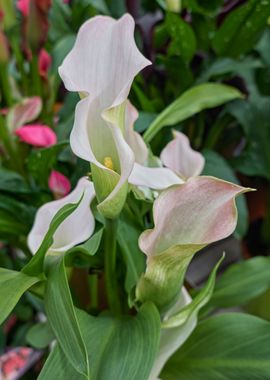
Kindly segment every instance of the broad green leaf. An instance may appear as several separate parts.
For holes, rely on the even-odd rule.
[[[43,323],[38,323],[31,327],[28,331],[26,337],[27,342],[33,347],[39,349],[43,349],[49,346],[49,345],[55,338],[51,328],[50,327],[47,322],[41,322]]]
[[[117,240],[120,246],[126,265],[127,269],[125,283],[125,288],[128,294],[137,283],[141,275],[145,269],[145,256],[140,250],[138,245],[138,241],[141,231],[137,230],[134,225],[132,225],[123,220],[119,220],[117,232]]]
[[[42,280],[37,277],[33,277],[23,273],[11,270],[0,268],[0,325],[4,321],[13,309],[25,291],[26,291],[32,286]]]
[[[270,0],[249,0],[249,1],[238,7],[228,15],[215,36],[213,42],[213,47],[218,55],[228,55],[234,57],[238,57],[252,49],[252,48],[260,36],[263,30],[267,25],[267,20],[270,15]]]
[[[50,247],[53,243],[53,236],[59,226],[71,213],[75,211],[79,204],[81,200],[78,202],[73,204],[73,203],[68,204],[61,208],[56,214],[52,220],[49,228],[38,250],[33,257],[28,263],[21,271],[25,273],[31,275],[38,275],[43,272],[43,265],[45,256]]]
[[[166,25],[170,36],[172,40],[169,47],[169,51],[168,51],[170,55],[180,55],[185,63],[189,63],[193,57],[195,53],[196,49],[196,39],[195,35],[191,26],[180,17],[176,14],[172,13],[167,13],[166,20]]]
[[[219,307],[232,307],[246,304],[252,299],[265,292],[270,286],[270,257],[257,257],[242,262],[231,265],[217,282],[213,295],[208,306]]]
[[[66,275],[64,260],[63,258],[57,258],[57,260],[52,261],[50,266],[45,294],[45,307],[47,314],[48,320],[59,344],[66,357],[66,359],[78,373],[83,375],[87,378],[89,378],[89,368],[87,352],[80,328],[74,308]]]
[[[270,378],[270,363],[269,359],[270,355],[270,347],[269,343],[270,335],[270,323],[258,318],[246,314],[236,313],[229,313],[210,318],[201,323],[187,341],[168,362],[160,377],[164,380],[215,380],[219,379],[230,380],[238,380],[243,379],[247,380],[262,379],[266,380]]]
[[[240,185],[239,180],[238,180],[228,162],[221,156],[217,153],[213,151],[209,150],[205,150],[202,152],[205,158],[205,166],[202,175],[208,175],[220,178],[227,181],[235,183]],[[238,239],[242,237],[246,234],[248,226],[248,213],[245,196],[241,195],[236,199],[236,203],[238,212],[238,217],[237,226],[234,234]]]
[[[142,306],[138,313],[135,317],[130,316],[115,318],[105,314],[98,317],[91,316],[82,311],[78,311],[78,318],[79,322],[87,348],[90,366],[90,376],[91,380],[117,380],[121,379],[136,380],[147,380],[158,348],[160,329],[160,319],[159,314],[153,304],[148,303]],[[70,379],[83,380],[82,376],[78,375],[69,364],[58,345],[50,355],[38,379],[41,380],[49,380],[53,378],[60,380]]]
[[[144,138],[146,142],[150,142],[153,138],[163,127],[177,124],[199,112],[206,109],[215,107],[237,98],[241,98],[242,94],[236,89],[226,85],[215,83],[203,83],[188,90],[161,112],[151,124],[144,134]]]

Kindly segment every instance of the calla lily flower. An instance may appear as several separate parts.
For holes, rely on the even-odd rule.
[[[134,21],[131,16],[127,14],[117,21],[109,17],[103,16],[97,16],[86,22],[80,29],[74,46],[59,69],[59,73],[67,89],[71,91],[79,91],[83,98],[76,107],[74,127],[71,133],[71,147],[75,154],[91,163],[92,174],[99,203],[98,209],[105,217],[114,218],[121,210],[125,201],[128,188],[128,180],[132,172],[131,183],[139,169],[145,170],[143,165],[147,155],[147,148],[133,129],[133,121],[137,118],[136,110],[126,101],[134,76],[151,62],[144,58],[137,48],[134,39]],[[161,180],[159,169],[156,168],[156,179]],[[179,183],[177,176],[170,172],[171,176]],[[150,176],[148,172],[143,177],[145,177]],[[163,174],[168,171],[163,170]]]
[[[22,142],[32,145],[36,147],[48,147],[53,145],[57,143],[57,138],[55,132],[49,127],[45,125],[36,124],[34,125],[26,125],[19,128],[15,131],[15,133],[19,138]]]
[[[51,221],[55,215],[64,205],[78,202],[81,198],[81,201],[76,210],[68,217],[61,224],[56,231],[53,238],[54,242],[50,249],[49,254],[55,255],[63,253],[74,246],[88,239],[93,233],[95,225],[95,220],[90,208],[90,204],[95,196],[94,185],[85,177],[80,179],[75,189],[67,196],[61,199],[50,202],[42,206],[38,211],[35,218],[34,224],[28,236],[28,245],[32,253],[35,254],[43,240],[48,230]]]
[[[24,99],[9,110],[8,114],[7,119],[8,126],[10,131],[14,131],[23,125],[32,121],[36,119],[41,111],[42,103],[41,98],[37,96],[32,97]]]
[[[203,169],[205,162],[205,160],[201,153],[196,151],[191,148],[189,139],[186,135],[182,133],[177,131],[173,131],[174,139],[168,143],[161,153],[160,159],[164,165],[172,170],[182,178],[186,179],[191,177],[200,175]]]
[[[233,232],[237,223],[237,210],[235,204],[235,197],[250,190],[228,182],[211,177],[201,176],[191,178],[184,184],[171,187],[161,193],[154,203],[153,212],[155,228],[146,231],[140,236],[139,243],[140,248],[147,256],[147,265],[145,274],[141,277],[136,290],[137,299],[141,301],[152,300],[162,311],[173,303],[177,294],[181,288],[187,266],[195,253],[211,243],[225,238]]]
[[[71,186],[69,179],[61,173],[57,171],[53,170],[50,175],[48,183],[50,190],[54,193],[56,198],[61,198],[65,196],[70,192]]]

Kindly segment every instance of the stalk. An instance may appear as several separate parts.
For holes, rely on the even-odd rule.
[[[104,259],[105,269],[105,281],[107,296],[109,307],[113,314],[118,315],[121,311],[121,307],[120,300],[118,294],[118,289],[116,273],[116,240],[117,222],[116,220],[106,219],[105,228],[104,254],[105,255]]]

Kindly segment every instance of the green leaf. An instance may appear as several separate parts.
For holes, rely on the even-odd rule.
[[[23,177],[21,176],[17,173],[10,170],[8,170],[2,167],[1,169],[0,167],[0,190],[7,192],[14,193],[20,193],[25,194],[30,193],[32,192],[28,185],[26,183]]]
[[[73,34],[70,34],[66,35],[61,39],[58,42],[54,47],[52,51],[53,61],[52,72],[57,73],[58,68],[62,63],[65,57],[69,52],[72,48],[74,44],[76,36]],[[60,79],[58,75],[57,76],[57,80],[60,81]]]
[[[265,97],[253,95],[248,101],[241,101],[239,100],[233,104],[229,105],[227,112],[234,116],[241,125],[247,138],[247,142],[245,147],[239,157],[232,158],[231,162],[234,168],[245,174],[253,176],[262,176],[270,180],[270,151],[269,147],[270,135],[269,121],[270,117],[270,97]]]
[[[76,203],[71,203],[66,205],[59,210],[53,218],[51,222],[48,230],[39,248],[33,257],[28,263],[21,271],[25,273],[31,275],[40,275],[43,271],[43,265],[45,256],[53,242],[53,236],[60,224],[71,214],[75,211],[79,204],[81,200]]]
[[[50,325],[64,354],[69,362],[77,372],[89,379],[89,368],[87,352],[80,328],[74,308],[66,275],[64,260],[63,258],[51,262],[45,294],[45,307]]]
[[[172,328],[181,326],[188,322],[191,317],[196,317],[200,309],[208,303],[214,291],[216,275],[219,267],[224,258],[224,254],[214,268],[211,273],[209,277],[207,282],[192,301],[192,302],[185,307],[176,314],[175,314],[163,322],[162,325],[163,328]]]
[[[98,317],[91,316],[82,311],[78,311],[78,318],[86,344],[89,358],[90,368],[91,380],[117,380],[121,379],[136,380],[148,380],[149,375],[155,358],[159,342],[160,326],[160,319],[159,314],[153,304],[149,303],[142,306],[138,313],[135,317],[128,316],[120,318],[114,318],[108,315],[102,315]],[[61,380],[71,379],[82,380],[82,376],[77,375],[73,368],[69,365],[58,345],[50,355],[38,379],[41,380],[49,380],[53,378]]]
[[[269,0],[249,0],[248,2],[238,7],[228,15],[215,36],[213,42],[213,47],[218,55],[228,55],[234,57],[238,57],[252,49],[252,48],[260,36],[263,30],[267,25],[267,20],[270,15],[270,4]]]
[[[127,223],[127,221],[119,220],[117,232],[117,240],[120,246],[127,268],[125,283],[125,290],[129,293],[137,283],[141,275],[145,269],[145,256],[140,250],[138,245],[138,241],[141,231],[135,228],[135,226],[130,223]]]
[[[215,380],[219,379],[230,380],[240,380],[269,379],[270,367],[270,347],[269,343],[270,335],[270,323],[258,318],[249,315],[238,313],[232,313],[212,317],[201,323],[187,341],[174,356],[170,359],[160,377],[164,380]]]
[[[216,58],[212,64],[208,65],[204,71],[200,75],[197,79],[195,83],[201,83],[209,80],[209,79],[218,77],[222,75],[231,74],[229,73],[240,75],[246,70],[254,69],[263,67],[261,60],[250,57],[246,57],[242,60],[237,60],[227,57],[222,58]]]
[[[206,149],[202,152],[205,158],[205,166],[202,175],[208,175],[216,177],[233,183],[240,184],[232,169],[227,161],[221,156],[217,153],[213,151]],[[248,227],[248,212],[247,207],[246,200],[244,195],[240,195],[236,200],[236,202],[238,213],[238,217],[237,226],[234,234],[238,239],[242,237],[246,234]]]
[[[104,228],[101,228],[91,236],[86,242],[82,244],[72,248],[68,251],[67,250],[67,255],[70,255],[78,252],[83,254],[87,256],[94,256],[96,253],[100,245],[104,230]]]
[[[35,284],[42,280],[37,277],[28,276],[28,275],[21,272],[18,272],[2,268],[0,268],[0,325],[4,321],[13,309],[25,291]]]
[[[270,286],[270,257],[256,257],[230,266],[218,281],[209,305],[216,307],[230,307],[243,305],[248,303],[252,299],[265,292]]]
[[[184,120],[205,109],[215,107],[234,99],[243,97],[237,89],[226,85],[215,83],[205,83],[194,87],[186,91],[163,111],[156,118],[151,124],[144,134],[144,138],[146,142],[150,142],[157,133],[165,126],[171,126],[181,122]]]
[[[191,26],[180,17],[176,14],[172,13],[167,13],[166,20],[166,26],[172,40],[169,49],[169,54],[176,55],[180,55],[185,63],[189,63],[193,57],[196,51],[196,39],[195,35]]]
[[[53,333],[51,329],[48,324],[49,323],[41,322],[43,323],[38,323],[31,327],[28,331],[26,337],[27,342],[33,347],[39,349],[43,349],[47,347],[54,339],[55,338]]]
[[[50,147],[37,150],[33,150],[28,159],[27,165],[29,171],[38,183],[47,188],[47,183],[50,172],[52,170],[53,166],[56,162],[57,156],[64,148],[68,146],[68,141],[64,141]]]

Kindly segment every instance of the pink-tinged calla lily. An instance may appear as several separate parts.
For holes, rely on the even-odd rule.
[[[20,141],[36,147],[48,147],[54,145],[57,141],[57,137],[54,131],[49,127],[45,125],[35,124],[37,125],[26,125],[19,128],[15,131],[15,134],[19,137]]]
[[[59,69],[59,73],[67,89],[71,91],[77,91],[85,96],[78,104],[76,108],[74,125],[71,135],[71,147],[75,154],[91,163],[92,173],[99,203],[98,208],[103,215],[110,218],[115,217],[122,209],[128,189],[128,179],[134,164],[134,154],[124,137],[125,119],[130,116],[125,116],[128,93],[134,77],[146,66],[151,63],[137,49],[134,38],[134,21],[130,15],[125,15],[118,20],[103,16],[97,16],[86,22],[80,29],[74,46]]]
[[[182,133],[177,131],[173,131],[174,139],[168,143],[161,153],[160,157],[163,164],[178,174],[181,178],[185,179],[196,176],[200,175],[204,167],[205,160],[201,153],[196,151],[191,148],[189,139],[186,135]]]
[[[235,204],[235,197],[250,190],[228,182],[211,177],[201,176],[191,178],[184,184],[174,186],[162,192],[155,202],[153,208],[154,228],[146,231],[140,236],[139,243],[140,248],[147,256],[147,266],[145,274],[141,277],[136,290],[137,299],[141,301],[152,300],[161,309],[168,307],[174,300],[182,285],[186,269],[194,254],[209,244],[227,237],[234,231],[237,223],[237,210]]]
[[[54,194],[57,199],[65,196],[70,192],[71,186],[69,179],[64,175],[61,173],[57,171],[53,170],[50,175],[48,182],[49,187],[50,189]]]
[[[47,78],[48,72],[50,68],[52,60],[50,55],[49,54],[45,49],[41,49],[38,59],[38,67],[40,76],[45,79]]]
[[[53,244],[50,248],[48,254],[56,255],[63,253],[74,246],[88,239],[93,233],[95,225],[95,220],[90,208],[90,205],[95,196],[94,185],[85,177],[80,179],[75,189],[67,196],[61,199],[50,202],[42,206],[37,212],[33,226],[28,236],[28,245],[32,253],[35,254],[43,240],[48,230],[51,221],[58,211],[67,204],[72,203],[77,203],[81,198],[81,201],[75,211],[63,221],[56,231],[53,238]]]
[[[7,118],[8,128],[9,126],[10,131],[14,131],[25,124],[30,122],[36,119],[41,111],[42,105],[41,97],[35,96],[33,97],[24,99],[9,110]]]
[[[30,4],[30,0],[18,0],[16,4],[17,9],[21,12],[24,17],[27,17],[29,14]]]

